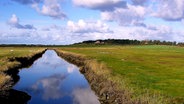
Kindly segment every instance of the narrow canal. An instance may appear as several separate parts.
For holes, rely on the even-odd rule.
[[[20,69],[19,75],[20,79],[18,83],[12,88],[15,90],[21,91],[26,93],[31,96],[31,98],[28,102],[28,104],[99,104],[98,98],[91,89],[87,81],[83,75],[79,72],[79,68],[74,65],[67,62],[58,56],[55,51],[51,50],[47,50],[40,59],[36,60],[33,65],[28,68],[26,68]]]

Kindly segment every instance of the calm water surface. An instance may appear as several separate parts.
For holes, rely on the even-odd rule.
[[[25,92],[31,96],[31,100],[27,102],[30,104],[99,104],[98,98],[90,88],[90,87],[87,81],[83,75],[79,72],[78,68],[74,65],[69,63],[57,56],[56,52],[51,50],[49,50],[44,53],[42,57],[43,58],[41,58],[34,62],[34,63],[31,67],[22,69],[19,73],[20,79],[18,83],[13,87],[13,89]]]

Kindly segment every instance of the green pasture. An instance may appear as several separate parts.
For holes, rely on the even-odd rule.
[[[31,47],[0,47],[0,66],[5,65],[7,63],[8,59],[8,58],[17,57],[25,57],[30,56],[42,50],[43,50],[43,48]]]
[[[102,62],[103,63],[107,66],[111,73],[112,78],[113,77],[118,77],[118,82],[119,84],[125,86],[122,83],[126,84],[132,91],[134,96],[136,97],[144,95],[145,93],[150,94],[156,94],[155,97],[158,93],[160,94],[172,99],[184,101],[184,48],[182,47],[173,46],[149,45],[140,45],[138,46],[111,46],[83,47],[76,47],[78,46],[72,47],[65,47],[61,48],[62,50],[76,53],[85,55],[86,57],[97,60],[98,62]]]

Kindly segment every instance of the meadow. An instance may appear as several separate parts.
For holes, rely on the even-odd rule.
[[[97,61],[98,63],[102,63],[106,66],[109,73],[109,79],[118,84],[121,89],[125,89],[132,95],[132,99],[138,99],[147,101],[152,104],[157,103],[157,104],[162,103],[179,103],[183,104],[184,102],[184,48],[182,47],[173,46],[155,45],[147,45],[127,46],[123,46],[104,45],[100,46],[83,46],[63,47],[58,50],[63,50],[67,52],[71,52],[77,54],[87,57],[89,59]]]
[[[106,71],[102,70],[101,66],[92,66],[99,70],[96,72],[106,74],[107,78],[112,81],[118,85],[118,89],[126,90],[131,96],[131,100],[140,100],[144,102],[148,102],[150,104],[166,104],[164,103],[183,104],[184,102],[184,64],[183,66],[184,60],[184,47],[161,45],[129,45],[125,46],[115,45],[83,45],[85,46],[79,45],[74,46],[56,47],[57,50],[75,54],[86,58],[94,61],[88,61],[90,62],[99,63],[104,65]],[[9,60],[18,57],[25,57],[30,58],[34,55],[44,50],[46,48],[34,47],[0,47],[0,86],[7,83],[7,81],[11,80],[10,76],[5,74],[4,72],[11,68],[17,66],[15,65],[20,65],[20,62],[14,61]]]
[[[38,53],[43,51],[44,49],[45,48],[33,47],[0,47],[0,88],[5,84],[9,82],[11,80],[11,76],[8,75],[3,72],[5,72],[12,68],[13,68],[20,65],[21,63],[15,60],[11,60],[14,59],[16,57],[24,57],[28,59],[32,57],[34,55]]]

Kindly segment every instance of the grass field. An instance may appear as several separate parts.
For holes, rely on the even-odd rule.
[[[38,52],[43,50],[45,48],[40,48],[30,47],[32,48],[24,47],[0,47],[0,67],[1,65],[0,72],[2,69],[3,71],[2,66],[7,64],[8,62],[8,58],[19,57],[29,57],[34,54]]]
[[[135,99],[137,98],[150,99],[146,96],[152,96],[151,99],[155,98],[153,102],[157,102],[162,101],[168,99],[174,102],[179,103],[184,103],[184,52],[184,48],[181,47],[171,46],[145,45],[140,46],[115,46],[81,47],[67,47],[59,48],[62,50],[76,53],[84,55],[89,58],[105,64],[108,68],[110,72],[111,79],[118,83],[122,89],[126,89],[130,91]]]
[[[8,69],[20,64],[20,63],[15,61],[11,62],[9,60],[10,58],[17,57],[32,57],[32,55],[33,55],[44,50],[44,48],[39,48],[33,47],[27,48],[29,47],[0,47],[0,86],[7,82],[9,79],[10,81],[10,76],[6,75],[5,75],[4,71],[8,70]]]
[[[168,100],[174,102],[183,104],[184,102],[184,47],[168,46],[151,45],[129,46],[112,46],[114,45],[108,46],[109,45],[103,46],[95,46],[95,45],[91,47],[87,45],[88,46],[62,47],[58,49],[83,55],[90,59],[95,60],[99,63],[103,63],[107,68],[110,75],[108,77],[112,80],[117,83],[121,89],[126,89],[132,95],[133,99],[149,100],[152,104],[156,104],[163,103],[163,101]],[[15,62],[9,62],[9,58],[16,57],[30,57],[35,54],[43,50],[45,48],[31,47],[33,48],[23,47],[0,47],[0,85],[1,85],[11,78],[2,72],[6,70],[10,67],[21,63]]]

